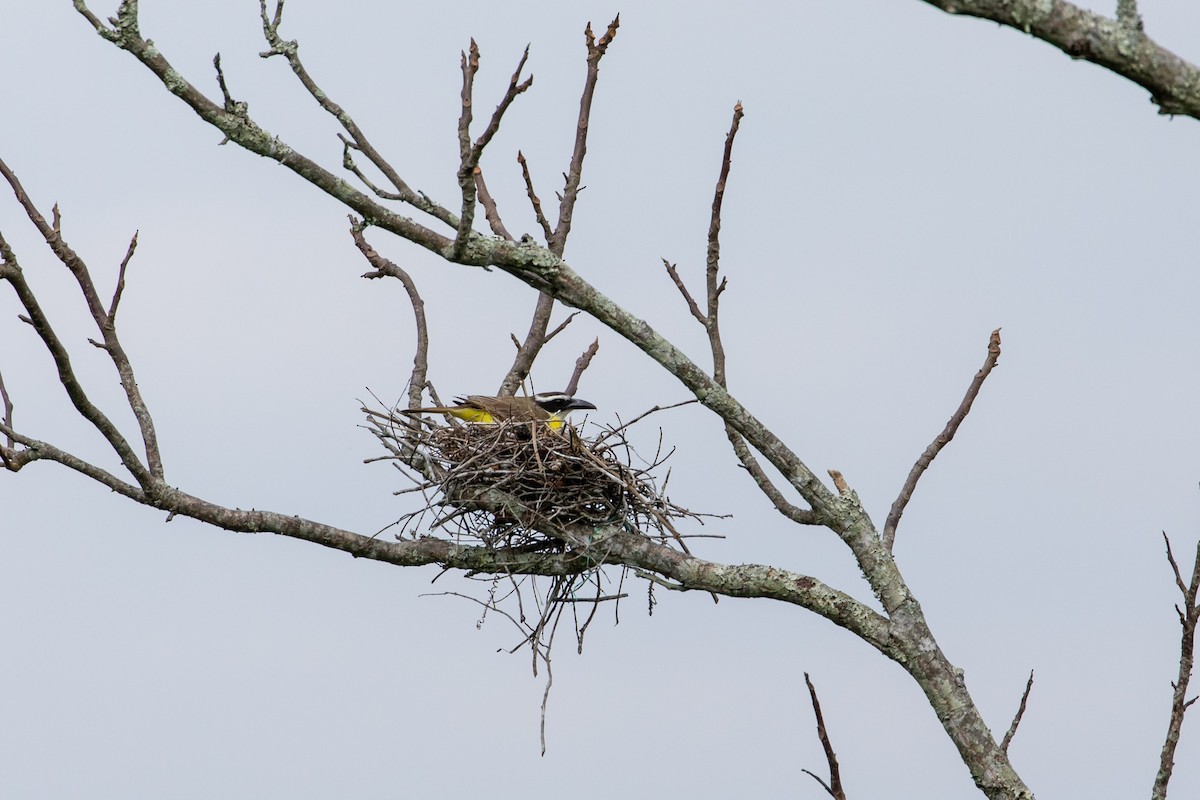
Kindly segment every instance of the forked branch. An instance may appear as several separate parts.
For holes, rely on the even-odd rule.
[[[474,80],[479,69],[480,55],[477,43],[472,38],[468,51],[463,53],[461,63],[463,78],[461,94],[461,108],[458,130],[460,153],[460,166],[458,172],[458,181],[462,197],[462,208],[452,251],[452,258],[457,258],[465,245],[472,228],[477,200],[477,167],[486,147],[498,131],[504,114],[515,99],[532,85],[532,76],[522,81],[520,77],[529,54],[528,45],[510,79],[509,86],[485,129],[475,141],[471,141],[470,127],[473,117],[473,96]]]
[[[1173,572],[1176,585],[1183,597],[1182,607],[1177,604],[1176,609],[1181,627],[1180,655],[1177,679],[1172,683],[1173,691],[1171,710],[1167,733],[1160,756],[1160,765],[1156,775],[1152,791],[1152,800],[1165,800],[1174,765],[1174,758],[1186,712],[1197,701],[1197,697],[1187,698],[1188,688],[1194,665],[1195,641],[1197,625],[1200,620],[1200,541],[1197,542],[1194,564],[1190,578],[1186,583],[1172,552],[1170,541],[1164,531],[1163,535],[1168,560]]]
[[[294,40],[284,40],[279,32],[285,0],[276,0],[274,15],[268,18],[265,0],[260,0],[260,14],[264,36],[270,49],[259,54],[263,58],[284,57],[304,88],[320,107],[336,119],[349,136],[349,140],[344,138],[344,166],[356,174],[374,192],[389,199],[396,199],[413,206],[456,230],[460,222],[449,210],[429,198],[425,193],[412,190],[395,169],[373,145],[349,113],[318,85],[308,72],[299,56],[299,43]],[[350,155],[350,149],[359,150],[383,174],[395,189],[395,193],[385,193],[376,189],[356,167]],[[146,63],[146,58],[139,54],[141,38],[118,35],[115,39],[88,13],[82,0],[75,0],[76,8],[89,17],[100,33],[136,55]],[[137,3],[126,0],[122,5],[122,16],[132,16],[136,21]],[[200,94],[188,84],[185,91],[194,96],[188,102],[195,108]],[[257,127],[247,118],[250,134]],[[360,208],[355,208],[367,218],[372,218]],[[127,6],[132,6],[132,14],[124,13]]]
[[[7,266],[4,276],[13,287],[32,325],[55,360],[61,382],[77,411],[102,434],[140,485],[145,486],[154,478],[163,478],[163,467],[154,425],[138,387],[131,363],[116,333],[115,312],[123,286],[124,267],[132,256],[132,242],[121,269],[122,278],[110,304],[111,314],[104,306],[86,264],[69,246],[61,235],[58,208],[54,208],[53,223],[48,223],[32,202],[12,170],[0,159],[0,172],[9,184],[17,200],[59,261],[71,272],[82,293],[90,314],[101,335],[101,341],[95,343],[106,351],[117,372],[128,403],[137,420],[145,451],[145,464],[108,417],[95,406],[76,377],[66,348],[55,332],[10,250],[5,259]]]
[[[724,195],[731,168],[734,141],[744,114],[743,107],[739,100],[734,106],[731,124],[726,137],[719,173],[712,202],[706,254],[706,302],[704,311],[688,289],[675,264],[663,258],[664,267],[680,293],[693,317],[704,327],[708,337],[713,361],[713,381],[723,388],[727,388],[726,359],[719,323],[719,307],[720,297],[727,285],[726,279],[720,277],[720,230]],[[743,436],[727,420],[724,427],[732,448],[741,465],[748,473],[762,492],[782,515],[799,524],[820,524],[820,518],[814,512],[791,503],[775,485],[755,456]]]
[[[581,96],[572,155],[565,177],[565,187],[560,199],[558,219],[553,231],[545,217],[538,197],[534,189],[526,158],[519,150],[518,157],[529,198],[535,212],[535,216],[545,235],[547,249],[559,258],[563,256],[570,231],[574,210],[580,190],[592,106],[599,73],[599,63],[616,34],[619,23],[619,14],[610,24],[605,34],[596,41],[589,22],[585,30],[587,50],[587,71]],[[528,332],[520,344],[512,365],[502,382],[499,395],[513,394],[529,374],[534,361],[549,338],[547,332],[554,305],[554,297],[543,290],[539,295]]]

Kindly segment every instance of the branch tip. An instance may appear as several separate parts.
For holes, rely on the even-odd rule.
[[[890,510],[884,526],[883,543],[890,552],[893,548],[898,524],[921,476],[944,447],[951,441],[970,410],[984,382],[998,362],[1001,352],[1000,327],[990,333],[985,361],[974,377],[958,407],[942,431],[917,459]]]

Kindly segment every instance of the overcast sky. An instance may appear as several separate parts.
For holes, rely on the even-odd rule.
[[[566,257],[579,272],[705,364],[705,339],[660,266],[665,256],[700,290],[709,204],[733,103],[746,105],[725,201],[723,317],[732,391],[818,471],[842,470],[880,526],[913,461],[944,424],[983,358],[990,330],[1003,326],[1004,354],[960,434],[925,476],[899,530],[896,555],[936,634],[998,736],[1007,728],[1030,668],[1037,679],[1011,758],[1038,797],[1147,797],[1157,765],[1178,658],[1177,599],[1159,533],[1165,529],[1188,565],[1200,530],[1197,219],[1200,125],[1158,116],[1143,89],[1006,28],[945,15],[915,0],[784,3],[331,3],[291,0],[284,25],[316,79],[351,113],[412,185],[455,207],[460,52],[474,36],[483,53],[475,104],[489,114],[527,42],[535,86],[517,102],[482,163],[510,230],[535,233],[514,155],[523,148],[544,201],[553,198],[570,152],[584,66],[583,27],[622,12],[620,33],[603,61],[581,197]],[[644,585],[590,633],[583,655],[558,647],[544,758],[537,743],[543,679],[533,677],[515,630],[497,616],[477,630],[478,606],[427,592],[487,590],[436,568],[398,569],[279,537],[232,534],[139,507],[65,470],[44,462],[0,479],[0,793],[7,797],[233,798],[722,797],[824,797],[801,769],[825,770],[801,673],[815,680],[851,798],[961,798],[979,794],[912,679],[854,636],[795,606],[664,593],[648,618]],[[101,40],[67,2],[7,3],[0,13],[0,152],[44,211],[61,203],[64,233],[108,292],[131,233],[141,234],[121,312],[121,334],[157,423],[170,483],[217,503],[292,513],[370,534],[412,508],[390,466],[362,464],[378,447],[360,427],[359,397],[400,398],[410,368],[414,330],[399,284],[364,281],[342,208],[275,164],[227,146],[129,56]],[[692,508],[734,516],[708,524],[694,549],[713,561],[773,563],[870,599],[852,559],[832,533],[785,524],[740,471],[716,422],[693,407],[656,417],[674,447],[671,498]],[[341,163],[335,129],[278,58],[264,62],[256,2],[145,1],[141,29],[191,81],[218,97],[210,60],[219,50],[232,91],[263,126],[332,169]],[[529,290],[503,274],[450,266],[376,231],[371,242],[414,273],[430,312],[432,376],[443,396],[495,390],[534,302]],[[599,335],[601,351],[579,389],[607,424],[688,394],[616,335],[581,317],[549,347],[533,376],[541,389],[559,388],[585,345]],[[21,430],[116,469],[116,459],[73,413],[9,290],[0,292],[0,362]],[[99,404],[135,432],[76,291],[10,198],[0,198],[0,222]],[[1185,58],[1200,59],[1200,9],[1185,0],[1141,0],[1147,32]],[[1200,719],[1185,725],[1171,797],[1200,796]]]

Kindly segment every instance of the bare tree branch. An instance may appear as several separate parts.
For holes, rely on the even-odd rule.
[[[581,97],[574,147],[561,198],[557,225],[552,232],[542,212],[524,156],[518,151],[518,160],[521,165],[528,194],[538,219],[546,234],[546,248],[559,258],[563,256],[579,191],[593,99],[598,77],[599,63],[616,33],[619,23],[619,14],[599,41],[595,40],[590,24],[585,29],[588,68]],[[501,384],[499,395],[513,394],[529,374],[535,359],[548,339],[546,335],[554,303],[553,295],[543,291],[538,298],[529,330],[519,347],[513,364]]]
[[[1194,665],[1195,639],[1197,625],[1200,621],[1200,604],[1196,601],[1200,593],[1200,541],[1197,542],[1194,564],[1190,579],[1186,584],[1172,552],[1170,541],[1164,531],[1163,536],[1169,561],[1177,587],[1183,596],[1183,607],[1176,606],[1181,626],[1180,654],[1178,675],[1173,687],[1172,705],[1167,734],[1161,751],[1160,762],[1152,790],[1152,800],[1165,800],[1169,781],[1173,772],[1174,758],[1186,712],[1197,698],[1187,699],[1187,692]]]
[[[577,360],[571,377],[564,391],[569,395],[573,395],[577,392],[579,382],[583,373],[588,367],[599,348],[599,340],[595,339],[586,349]]]
[[[570,323],[577,317],[580,312],[576,311],[571,313],[558,325],[547,333],[545,337],[545,342],[547,343],[567,328]]]
[[[10,273],[19,270],[15,254],[0,231],[0,280],[6,280]],[[4,381],[2,373],[0,373],[0,402],[3,408],[3,416],[1,420],[7,432],[12,430],[14,407]],[[6,432],[6,447],[0,450],[0,455],[3,459],[4,466],[8,469],[12,469],[8,459],[8,451],[15,447],[15,442],[10,433]]]
[[[138,240],[138,232],[135,231],[128,246],[126,254],[120,264],[117,283],[110,304],[107,314],[108,319],[110,323],[115,323],[116,312],[125,287],[125,281],[126,271],[136,249]]]
[[[461,95],[461,110],[458,128],[458,135],[461,159],[458,174],[458,180],[462,196],[462,208],[456,236],[451,252],[452,261],[458,257],[471,234],[477,198],[477,184],[476,169],[484,150],[498,130],[504,114],[516,97],[527,90],[532,84],[532,76],[523,82],[519,78],[530,53],[527,46],[510,80],[509,86],[485,129],[472,145],[470,135],[473,110],[473,82],[479,68],[480,53],[476,42],[472,38],[468,51],[462,54],[462,67],[463,81]]]
[[[1032,669],[1021,698],[1018,709],[1001,743],[1001,750],[1007,752],[1010,744],[1014,737],[1025,712],[1027,706],[1027,702],[1034,682],[1034,673]]]
[[[528,197],[534,210],[536,221],[542,227],[547,244],[553,237],[553,231],[543,212],[540,200],[535,191],[527,161],[522,152],[518,150],[517,159],[521,167]]]
[[[713,360],[713,380],[724,389],[727,385],[724,350],[719,325],[719,298],[726,284],[724,280],[718,281],[719,272],[721,212],[726,184],[731,167],[733,143],[745,111],[739,101],[734,107],[731,125],[726,138],[719,175],[714,192],[708,235],[706,274],[706,301],[707,313],[701,309],[679,274],[676,266],[664,258],[663,264],[694,317],[707,331]],[[732,448],[741,465],[753,479],[758,487],[782,515],[799,524],[821,524],[821,517],[810,510],[801,508],[789,502],[771,480],[744,439],[727,421],[724,427]]]
[[[912,468],[898,496],[892,505],[884,527],[883,540],[888,552],[893,549],[896,532],[901,517],[912,495],[921,476],[941,450],[950,442],[967,415],[984,382],[996,364],[1000,355],[1000,329],[995,329],[990,336],[988,350],[984,363],[973,379],[963,399],[943,430],[924,451]]]
[[[1108,18],[1065,1],[1045,2],[1038,0],[923,0],[948,13],[984,18],[1021,31],[1050,44],[1073,58],[1090,61],[1147,89],[1161,114],[1184,115],[1200,119],[1200,69],[1157,44],[1144,33],[1135,5],[1129,0],[1118,0],[1117,19]]]
[[[13,415],[14,407],[4,381],[2,373],[0,373],[0,402],[2,402],[3,412],[3,416],[0,420],[7,431],[11,431],[13,424]],[[6,433],[6,447],[10,449],[15,448],[15,442],[10,433]]]
[[[13,172],[0,159],[0,173],[8,182],[17,200],[56,256],[76,279],[92,317],[102,336],[103,346],[117,371],[128,402],[137,420],[145,448],[147,461],[144,465],[114,424],[92,403],[74,373],[67,350],[55,333],[14,257],[6,260],[5,277],[13,287],[26,311],[30,321],[56,362],[61,382],[77,411],[105,437],[125,466],[144,487],[151,477],[163,477],[163,467],[153,423],[137,385],[131,364],[116,334],[115,324],[104,308],[86,265],[61,237],[57,206],[53,225],[49,225],[33,204]]]
[[[772,462],[813,508],[820,520],[834,523],[839,536],[869,548],[867,537],[849,533],[837,520],[841,515],[834,511],[834,496],[796,455],[689,358],[642,321],[610,301],[551,252],[527,242],[509,242],[491,237],[473,236],[456,263],[478,266],[496,265],[529,285],[588,313],[632,342],[686,385],[710,409],[729,422]],[[206,122],[213,125],[239,146],[280,163],[376,225],[448,259],[453,240],[388,209],[299,153],[249,119],[229,114],[202,94],[173,68],[159,49],[141,37],[137,22],[137,2],[124,0],[113,27],[107,27],[88,12],[84,0],[75,0],[76,7],[96,28],[99,35],[138,59]]]
[[[49,443],[26,436],[18,432],[5,422],[0,425],[0,431],[9,439],[22,446],[22,449],[13,449],[5,454],[4,465],[8,471],[17,472],[29,463],[44,460],[60,464],[98,482],[115,492],[142,504],[153,505],[153,501],[142,487],[120,479],[106,470],[58,448]]]
[[[584,28],[587,48],[587,73],[581,98],[574,147],[568,170],[565,176],[565,185],[560,200],[558,223],[547,241],[547,247],[558,256],[562,257],[572,223],[574,209],[581,186],[583,164],[586,153],[591,110],[598,77],[600,62],[617,33],[620,23],[618,14],[609,25],[606,32],[597,40],[594,35],[590,23]]]
[[[708,331],[713,359],[713,379],[723,387],[727,387],[726,370],[726,359],[719,326],[719,296],[724,288],[724,280],[718,282],[719,272],[721,213],[726,185],[731,167],[733,146],[744,112],[740,101],[735,104],[730,128],[726,138],[719,176],[714,193],[708,238],[706,265],[706,292],[707,300],[706,327]]]
[[[572,314],[552,332],[546,333],[553,310],[554,298],[541,291],[536,302],[529,329],[524,340],[512,337],[517,349],[515,358],[498,391],[501,396],[514,394],[530,373],[534,361],[544,345],[565,328],[579,311]],[[487,189],[482,170],[476,166],[475,175],[478,194],[491,228],[495,234],[512,242],[512,237],[500,218],[496,202]]]
[[[422,192],[413,191],[394,168],[374,147],[352,117],[314,81],[299,58],[299,43],[295,40],[285,41],[279,34],[284,4],[284,0],[276,0],[274,17],[267,19],[266,0],[260,0],[260,13],[264,36],[271,49],[259,54],[264,59],[279,55],[284,57],[305,89],[321,107],[341,124],[358,150],[384,175],[396,190],[395,198],[413,206],[452,228],[458,229],[459,220],[443,206],[433,201]],[[137,3],[123,0],[116,25],[119,33],[122,27],[121,19],[131,18],[136,26]],[[200,113],[192,101],[205,99],[193,86],[186,84],[180,88],[182,97]],[[141,50],[145,47],[135,27],[132,37],[126,40]],[[246,118],[246,129],[242,135],[252,135],[260,129]],[[128,50],[104,30],[101,26],[97,26],[98,32]],[[354,207],[365,219],[375,219],[366,209]],[[285,159],[290,153],[282,152],[277,156],[270,156],[289,166]],[[75,0],[75,7],[82,12],[85,4],[80,0]],[[129,50],[146,64],[146,59],[133,50]],[[231,140],[245,146],[237,137],[229,136]],[[170,68],[163,59],[162,65]],[[88,17],[96,25],[94,17]]]
[[[424,304],[414,281],[408,273],[393,262],[383,257],[367,243],[363,234],[363,223],[351,217],[351,232],[355,245],[367,260],[374,268],[373,272],[366,273],[361,277],[373,279],[389,276],[398,279],[403,286],[409,298],[413,310],[416,339],[413,367],[408,384],[408,408],[418,408],[421,404],[423,390],[427,384],[429,336]]]
[[[804,677],[810,695],[816,721],[818,736],[825,753],[830,774],[829,784],[812,772],[806,769],[801,770],[813,778],[836,800],[846,800],[846,795],[842,785],[838,761],[827,732],[817,693],[808,673],[804,672]]]
[[[506,239],[512,241],[513,237],[502,222],[495,199],[488,191],[481,167],[477,165],[474,170],[476,189],[480,204],[484,206],[485,216],[493,233]]]
[[[548,339],[546,333],[552,314],[555,300],[552,295],[543,291],[539,292],[529,328],[524,339],[517,343],[517,352],[512,365],[502,381],[498,394],[503,396],[514,394],[531,372],[534,361]]]
[[[708,318],[700,308],[678,273],[676,265],[663,258],[662,260],[668,274],[676,286],[687,305],[689,310],[695,319],[708,330],[709,326]]]

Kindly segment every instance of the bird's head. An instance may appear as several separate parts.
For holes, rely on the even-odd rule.
[[[563,392],[536,393],[533,397],[535,403],[553,417],[563,417],[572,410],[589,409],[596,409],[596,405]]]

